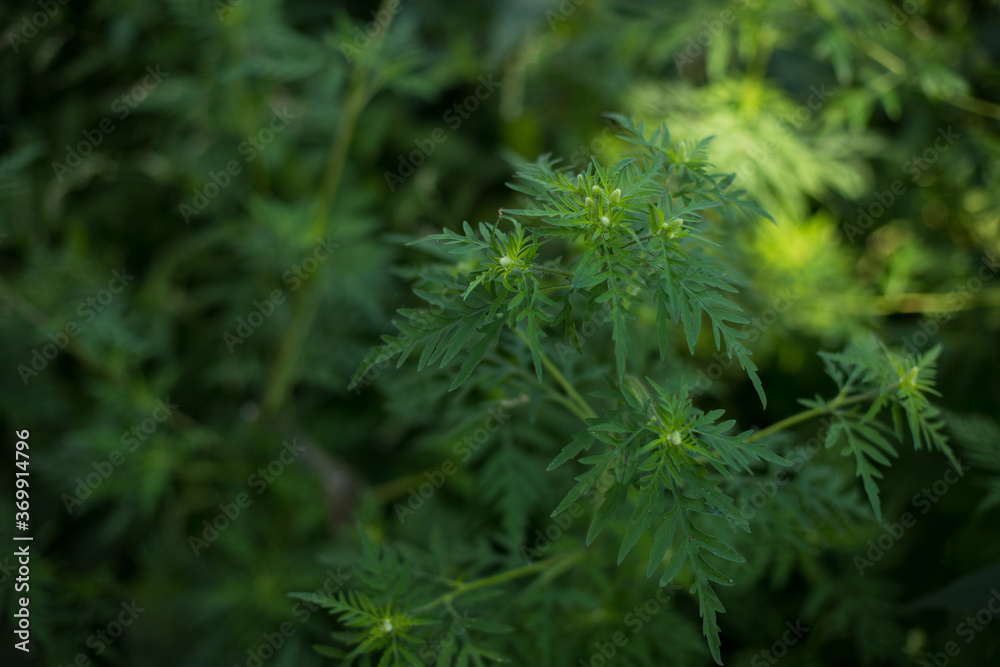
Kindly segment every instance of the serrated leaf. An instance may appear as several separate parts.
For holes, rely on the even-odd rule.
[[[661,574],[658,585],[662,587],[670,583],[677,576],[688,557],[690,547],[686,542],[682,542],[672,554],[664,570]]]
[[[487,352],[496,345],[505,323],[501,318],[484,325],[480,330],[481,336],[479,340],[469,348],[467,357],[451,386],[449,391],[453,391],[467,380],[475,369],[481,362]]]
[[[597,510],[594,517],[586,538],[586,545],[589,546],[603,529],[614,514],[615,510],[624,503],[627,493],[627,485],[616,483],[606,492],[603,503]]]
[[[625,535],[618,556],[617,564],[621,564],[625,557],[634,546],[649,524],[651,507],[657,488],[654,484],[647,484],[639,493],[632,515],[626,528]]]
[[[548,471],[554,470],[584,451],[588,451],[594,441],[594,437],[585,431],[580,433],[575,434],[570,444],[566,445],[550,464],[547,468]]]

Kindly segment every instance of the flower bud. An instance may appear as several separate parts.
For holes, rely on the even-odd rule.
[[[681,162],[687,162],[687,147],[685,141],[680,141],[677,147],[678,148],[677,153],[678,157]]]

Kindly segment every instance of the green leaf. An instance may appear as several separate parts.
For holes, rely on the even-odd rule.
[[[587,546],[589,546],[606,525],[613,515],[616,509],[624,503],[627,495],[628,486],[620,483],[616,483],[606,492],[603,502],[596,512],[586,539]]]
[[[675,521],[665,521],[662,522],[654,535],[653,543],[650,552],[646,575],[649,577],[662,565],[662,561],[671,545],[673,538],[676,525]],[[667,580],[672,579],[672,574]],[[678,560],[682,561],[683,557]]]
[[[594,441],[594,437],[585,431],[580,433],[575,434],[570,444],[566,445],[550,464],[547,468],[548,471],[554,470],[570,460],[574,458],[584,451],[588,451]]]
[[[538,381],[542,382],[543,378],[542,371],[543,365],[541,344],[540,339],[546,335],[538,325],[536,318],[532,315],[527,316],[527,336],[532,356],[533,363]]]
[[[657,492],[657,487],[652,484],[648,484],[639,492],[638,499],[626,529],[625,535],[618,556],[617,564],[621,564],[627,554],[634,546],[649,524],[653,502]]]
[[[466,381],[481,362],[487,352],[496,345],[505,323],[501,317],[486,324],[478,331],[482,334],[477,342],[470,347],[467,357],[451,386],[450,391],[454,390]]]

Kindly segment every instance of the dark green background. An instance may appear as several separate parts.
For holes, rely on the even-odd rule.
[[[316,589],[356,552],[355,519],[380,535],[425,547],[432,525],[459,551],[497,531],[495,504],[476,491],[485,458],[474,458],[415,521],[400,526],[392,508],[421,474],[447,458],[467,413],[455,396],[440,396],[444,376],[387,371],[360,394],[345,389],[358,363],[384,332],[394,308],[418,303],[406,288],[405,272],[428,257],[398,240],[486,219],[518,200],[505,186],[516,160],[551,152],[581,166],[590,155],[607,162],[620,150],[601,119],[604,112],[627,113],[689,141],[716,134],[710,156],[775,217],[731,241],[756,257],[746,283],[762,311],[790,289],[795,301],[752,345],[770,399],[765,413],[735,368],[706,395],[746,427],[764,426],[796,411],[796,398],[832,392],[815,351],[837,349],[868,330],[924,351],[941,342],[940,404],[959,414],[1000,412],[1000,286],[994,270],[980,288],[970,280],[1000,252],[1000,14],[996,2],[617,2],[401,3],[388,29],[365,3],[69,1],[4,3],[0,11],[0,379],[0,544],[12,544],[14,430],[31,430],[31,625],[34,665],[69,665],[81,653],[94,665],[245,665],[248,651],[290,621],[295,633],[265,665],[321,665],[308,645],[325,640],[335,624],[319,612],[304,622],[286,592]],[[957,637],[954,627],[1000,579],[995,566],[979,577],[966,598],[949,594],[919,610],[906,605],[1000,559],[997,508],[979,509],[999,470],[979,469],[950,491],[862,578],[850,563],[880,531],[873,522],[827,552],[807,557],[782,544],[725,593],[722,623],[726,664],[747,664],[798,617],[813,630],[784,660],[795,665],[916,664]],[[567,586],[554,622],[562,642],[554,654],[535,652],[524,628],[501,646],[519,664],[574,665],[650,594],[633,571],[600,589]],[[642,632],[621,664],[709,664],[695,607],[689,600]],[[527,409],[515,408],[504,438],[531,442],[540,489],[526,544],[563,493],[570,477],[542,473],[573,420],[549,415],[533,425]],[[912,495],[945,472],[945,458],[905,448],[881,487],[887,519],[912,509]],[[951,664],[1000,665],[1000,620],[994,620]],[[243,492],[253,502],[196,557],[188,541]],[[100,657],[87,642],[132,600],[145,610]],[[8,632],[15,603],[12,577],[1,575],[0,662],[20,665]],[[123,463],[70,513],[63,499],[117,449]],[[284,439],[310,443],[259,495],[249,476],[279,457]],[[285,301],[230,353],[225,337],[277,290]],[[133,450],[122,438],[169,398],[180,407]],[[181,210],[233,161],[228,184],[187,222]],[[421,166],[391,190],[386,179],[414,150],[432,145]],[[50,360],[35,357],[73,321],[80,333]],[[501,84],[464,118],[456,112],[489,76]],[[122,268],[136,277],[112,298],[101,292]],[[309,273],[317,238],[338,246]],[[263,146],[276,108],[294,115]],[[860,235],[848,227],[890,199]],[[613,568],[613,544],[586,567]],[[76,167],[66,159],[72,148],[90,153]],[[713,358],[707,345],[694,361],[707,369]],[[933,149],[940,131],[958,138]]]

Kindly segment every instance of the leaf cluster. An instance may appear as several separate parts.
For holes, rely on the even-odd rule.
[[[853,456],[856,463],[856,475],[862,479],[864,488],[876,517],[881,521],[881,506],[877,481],[884,476],[878,466],[889,467],[891,459],[899,456],[889,437],[901,443],[904,439],[903,422],[905,418],[915,449],[919,450],[923,445],[944,453],[957,469],[958,464],[948,443],[939,409],[932,404],[927,396],[941,396],[934,386],[939,346],[921,355],[909,355],[891,351],[881,341],[871,340],[866,343],[853,345],[841,353],[820,352],[827,373],[837,384],[839,391],[834,399],[827,401],[819,397],[799,401],[805,406],[820,412],[830,412],[832,421],[825,437],[825,448],[834,447],[843,436],[846,444],[842,450],[843,456]],[[891,428],[878,418],[885,408],[889,411],[892,421]]]

